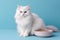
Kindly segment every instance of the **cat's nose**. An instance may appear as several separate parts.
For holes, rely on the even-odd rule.
[[[24,14],[23,15],[24,17]]]
[[[21,16],[24,16],[24,14],[21,14]]]

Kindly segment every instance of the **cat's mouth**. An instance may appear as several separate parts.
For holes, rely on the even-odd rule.
[[[23,14],[22,13],[21,17],[25,17],[29,15]]]

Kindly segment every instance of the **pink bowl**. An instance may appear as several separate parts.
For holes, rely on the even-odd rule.
[[[46,37],[51,36],[53,31],[48,29],[47,29],[43,31],[39,30],[41,31],[36,31],[33,33],[37,36],[39,36]]]

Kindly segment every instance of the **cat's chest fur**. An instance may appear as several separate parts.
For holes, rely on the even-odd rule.
[[[25,25],[31,24],[32,22],[32,16],[30,15],[31,16],[24,17],[20,17],[19,20],[16,21],[20,21],[17,23],[22,26]]]

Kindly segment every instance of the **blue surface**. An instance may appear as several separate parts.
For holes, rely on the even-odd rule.
[[[60,32],[54,33],[55,36],[47,38],[38,37],[34,36],[23,37],[19,37],[16,31],[17,30],[0,30],[0,40],[59,40],[60,38]]]

